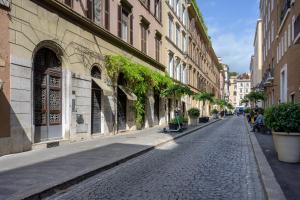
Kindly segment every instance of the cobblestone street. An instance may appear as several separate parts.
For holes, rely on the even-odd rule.
[[[60,193],[48,198],[51,199],[156,199],[236,199],[240,200],[245,199],[264,199],[264,192],[260,181],[254,156],[251,145],[244,122],[242,117],[233,117],[214,124],[182,138],[173,143],[169,143],[133,160],[86,180],[68,189],[64,193]]]

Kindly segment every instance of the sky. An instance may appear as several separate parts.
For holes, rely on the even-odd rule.
[[[222,58],[223,63],[228,64],[231,72],[236,72],[240,73],[249,71],[251,55],[253,55],[254,49],[253,44],[257,18],[258,20],[258,0],[197,0],[200,9],[203,15],[206,25],[207,25],[209,34],[212,39],[213,48],[215,49],[217,56]]]

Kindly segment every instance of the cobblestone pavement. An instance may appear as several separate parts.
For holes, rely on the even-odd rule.
[[[172,200],[179,199],[219,199],[238,200],[251,199],[255,200],[264,199],[264,194],[257,170],[257,168],[249,138],[247,134],[245,125],[242,117],[234,117],[216,123],[178,140],[174,143],[169,143],[139,157],[110,170],[90,178],[68,189],[63,193],[59,193],[48,199],[134,199],[140,200],[149,199],[168,199]]]

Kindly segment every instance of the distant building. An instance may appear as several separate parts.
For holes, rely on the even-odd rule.
[[[230,93],[229,98],[229,102],[236,108],[241,107],[245,107],[246,105],[242,103],[242,101],[246,95],[250,93],[251,91],[251,81],[250,77],[251,77],[249,73],[244,73],[238,76],[232,76],[230,79],[230,85],[229,89]]]
[[[237,106],[235,107],[245,107],[246,105],[241,102],[243,100],[245,96],[251,92],[251,83],[250,74],[248,73],[244,73],[240,75],[239,75],[236,80],[236,86],[237,84],[236,93],[237,91],[236,100]]]
[[[231,103],[235,108],[237,105],[236,99],[237,93],[237,89],[236,80],[237,76],[231,76],[229,79],[229,103]]]

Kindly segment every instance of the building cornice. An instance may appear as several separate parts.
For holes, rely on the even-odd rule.
[[[70,8],[62,3],[56,0],[38,1],[40,0],[30,0],[41,6],[45,7],[52,12],[54,12],[73,22],[76,22],[77,25],[81,27],[88,30],[92,33],[121,49],[126,51],[141,59],[149,64],[154,67],[162,71],[165,71],[166,67],[161,63],[160,63],[151,57],[147,55],[139,50],[108,31],[105,29],[97,25],[87,18],[74,11]]]

